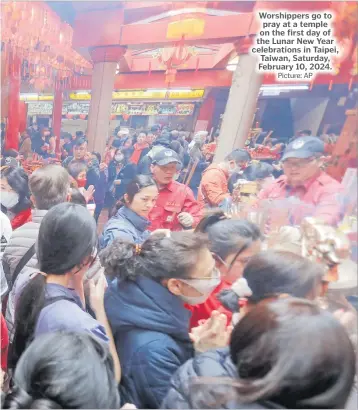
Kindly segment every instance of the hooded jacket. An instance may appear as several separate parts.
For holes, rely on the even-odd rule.
[[[199,204],[203,206],[216,207],[226,199],[231,197],[228,188],[228,181],[229,177],[228,172],[224,170],[216,164],[212,164],[203,172],[201,182],[199,187],[198,196],[198,200]]]
[[[150,233],[147,229],[151,222],[145,218],[140,216],[124,205],[123,207],[119,209],[116,215],[109,220],[105,226],[103,233],[100,239],[100,245],[102,249],[108,246],[115,239],[119,237],[122,239],[127,240],[136,244],[142,244],[148,237]]]
[[[240,403],[234,387],[227,382],[227,379],[235,379],[237,376],[237,371],[235,366],[231,360],[229,348],[222,348],[209,351],[198,355],[184,364],[180,368],[170,381],[170,388],[160,407],[162,409],[198,409],[202,408],[209,409],[261,409],[266,408],[264,404],[255,403],[249,404],[244,404]],[[209,383],[204,379],[200,384],[200,378],[212,378],[215,383]],[[220,383],[221,378],[226,378],[225,383]],[[197,381],[199,386],[194,388]]]
[[[193,356],[194,352],[188,333],[190,313],[179,298],[169,292],[165,287],[151,279],[142,276],[137,278],[136,281],[125,280],[121,281],[115,280],[111,283],[105,294],[105,310],[111,326],[122,368],[122,375],[121,388],[125,401],[134,404],[139,408],[158,408],[170,386],[170,378],[180,366]]]

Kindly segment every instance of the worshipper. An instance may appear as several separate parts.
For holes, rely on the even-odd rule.
[[[89,282],[90,304],[97,320],[86,312],[84,289],[86,279],[85,274],[93,265],[96,261],[97,251],[97,239],[96,224],[90,213],[82,206],[69,203],[62,203],[51,208],[43,218],[39,230],[36,251],[38,262],[38,269],[24,288],[16,304],[15,329],[12,347],[11,361],[14,366],[30,342],[43,334],[64,330],[68,330],[91,333],[101,341],[108,344],[115,363],[116,380],[120,380],[120,367],[111,331],[104,308],[104,292],[107,285],[106,280],[102,274],[96,285],[93,280]]]
[[[126,401],[134,404],[139,408],[158,408],[169,387],[170,378],[183,363],[194,355],[193,346],[188,333],[190,313],[185,307],[184,303],[195,304],[204,301],[220,281],[220,276],[215,267],[215,262],[211,255],[206,238],[198,234],[182,232],[173,232],[169,237],[166,233],[151,235],[141,246],[117,239],[99,255],[107,275],[114,279],[105,293],[105,308],[114,336],[123,371],[121,385],[121,391]]]
[[[58,165],[48,165],[34,171],[31,175],[29,181],[29,185],[35,209],[32,210],[32,220],[13,232],[13,234],[3,255],[3,264],[10,287],[9,300],[8,298],[6,313],[6,319],[10,334],[12,340],[15,315],[15,309],[16,303],[23,288],[28,282],[31,276],[37,271],[38,261],[35,251],[35,244],[37,240],[41,222],[48,211],[50,209],[57,205],[71,200],[70,183],[70,177],[67,171],[62,167]],[[95,272],[92,277],[87,273],[88,280],[92,278],[97,281],[101,272]]]
[[[179,157],[175,152],[169,149],[165,149],[159,151],[153,158],[151,168],[153,178],[158,185],[159,195],[155,206],[148,216],[151,223],[150,230],[153,231],[157,229],[168,229],[172,231],[176,231],[195,227],[202,217],[202,209],[194,197],[193,193],[189,187],[176,181],[175,178],[181,164]]]
[[[230,348],[218,349],[199,355],[185,363],[171,380],[171,388],[162,405],[162,409],[199,409],[203,408],[248,409],[284,408],[291,409],[340,409],[345,408],[354,382],[356,357],[351,343],[343,327],[332,314],[319,308],[317,304],[311,301],[290,297],[259,303],[238,322],[231,335]]]
[[[20,143],[19,154],[21,154],[25,160],[31,156],[32,154],[32,143],[30,135],[28,131],[26,130],[21,134]]]
[[[342,193],[342,185],[320,169],[323,163],[324,144],[318,137],[302,137],[295,140],[288,145],[282,158],[283,169],[284,175],[265,188],[259,193],[257,206],[265,200],[272,201],[276,209],[275,201],[289,200],[289,224],[299,225],[304,217],[311,216],[316,218],[329,225],[336,225],[341,219],[342,208],[339,197]]]
[[[50,143],[51,133],[48,127],[43,127],[37,133],[36,132],[32,138],[32,150],[40,156],[44,158],[48,158],[51,156],[50,153]]]
[[[115,378],[114,363],[108,348],[90,334],[75,332],[63,331],[54,333],[52,332],[37,338],[30,344],[20,359],[16,368],[13,380],[14,386],[11,392],[6,396],[2,407],[6,409],[56,409],[60,408],[85,409],[95,408],[100,409],[118,409],[120,405],[120,399]]]
[[[150,150],[150,147],[146,140],[147,136],[148,135],[144,132],[140,132],[137,138],[137,142],[134,144],[133,148],[133,152],[129,160],[133,164],[137,165],[144,156],[147,155]]]
[[[223,212],[219,211],[208,215],[201,220],[196,228],[195,232],[199,232],[208,235],[210,245],[210,249],[216,262],[216,267],[221,271],[221,282],[204,303],[188,307],[192,313],[190,325],[190,329],[198,326],[201,321],[209,319],[213,311],[219,311],[227,316],[227,324],[231,323],[232,315],[232,310],[227,309],[217,297],[224,289],[230,289],[234,282],[242,276],[245,267],[252,257],[260,251],[262,246],[262,238],[261,233],[258,227],[250,222],[245,220],[233,219],[228,218]]]
[[[147,217],[155,204],[158,196],[158,189],[155,182],[150,176],[142,175],[137,175],[127,186],[122,205],[114,217],[109,220],[105,226],[103,233],[100,239],[100,245],[102,249],[112,243],[114,239],[119,238],[127,240],[133,243],[140,244],[144,242],[149,237],[150,233],[148,229],[150,222]]]
[[[159,136],[153,144],[152,148],[141,160],[138,165],[138,173],[140,174],[151,175],[151,166],[153,158],[158,152],[166,148],[170,148],[170,142],[169,137],[165,137]]]
[[[218,164],[211,164],[203,173],[202,179],[199,188],[198,201],[202,206],[213,207],[225,207],[227,203],[232,199],[228,187],[228,183],[230,175],[241,172],[250,160],[250,154],[245,150],[238,149],[231,152],[223,161]]]
[[[253,181],[257,181],[260,185],[263,188],[272,182],[274,178],[273,179],[274,168],[271,164],[260,161],[254,161],[241,173],[235,173],[231,175],[228,181],[228,188],[231,194],[233,193],[236,183],[241,179],[253,182]]]
[[[0,194],[1,211],[7,215],[11,222],[12,229],[14,230],[20,227],[31,219],[31,207],[30,194],[28,184],[28,176],[23,168],[10,166],[1,167],[0,179],[1,177]]]

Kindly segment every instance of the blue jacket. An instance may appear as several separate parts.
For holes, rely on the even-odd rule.
[[[109,220],[105,226],[103,233],[100,238],[100,246],[102,250],[114,241],[113,240],[120,237],[122,239],[127,240],[136,244],[141,244],[149,237],[150,233],[147,229],[150,225],[150,221],[140,216],[124,205],[123,207],[119,209],[116,215]]]
[[[193,348],[188,334],[190,314],[181,300],[169,292],[164,286],[146,277],[140,277],[135,281],[122,281],[114,280],[110,285],[105,294],[105,308],[113,333],[122,368],[121,390],[125,401],[134,404],[139,408],[159,408],[160,405],[170,386],[170,378],[180,366],[193,356]]]

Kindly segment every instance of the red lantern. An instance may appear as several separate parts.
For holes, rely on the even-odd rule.
[[[69,113],[67,113],[66,116],[67,119],[72,119],[73,117],[73,115]]]
[[[80,114],[79,117],[80,119],[85,120],[87,116],[86,114]]]
[[[114,114],[113,114],[110,116],[110,120],[115,120],[116,119],[116,115]]]

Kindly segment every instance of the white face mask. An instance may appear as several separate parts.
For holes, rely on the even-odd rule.
[[[221,283],[221,276],[219,270],[215,268],[212,279],[179,279],[183,282],[187,284],[202,294],[201,296],[191,297],[183,295],[180,295],[180,298],[186,303],[190,305],[195,305],[204,303],[217,286]]]
[[[19,195],[15,192],[2,191],[0,195],[1,199],[0,200],[2,205],[8,209],[10,209],[17,205],[19,201]]]
[[[120,162],[123,160],[124,156],[122,155],[117,155],[113,158],[115,158],[115,161]]]

